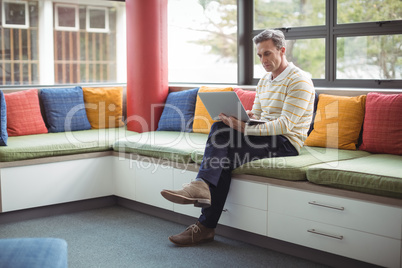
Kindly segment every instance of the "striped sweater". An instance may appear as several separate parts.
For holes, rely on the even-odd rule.
[[[245,135],[265,136],[282,135],[286,137],[299,153],[303,144],[306,139],[312,118],[313,112],[315,94],[315,90],[312,82],[303,71],[295,66],[290,62],[288,67],[278,76],[272,81],[271,73],[267,73],[259,82],[256,89],[256,95],[252,111],[257,118],[267,120],[267,123],[259,124],[247,124],[245,128]]]

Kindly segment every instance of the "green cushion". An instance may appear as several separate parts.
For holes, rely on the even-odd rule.
[[[51,133],[32,135],[9,137],[8,142],[8,146],[4,146],[0,147],[0,162],[5,162],[38,158],[43,157],[66,155],[111,150],[114,142],[119,139],[125,137],[138,134],[137,132],[128,131],[124,128],[111,128],[107,129],[95,129],[80,131],[67,132]]]
[[[298,156],[267,158],[247,163],[233,171],[236,174],[248,174],[280,179],[295,181],[307,180],[306,172],[309,167],[316,164],[342,160],[358,158],[359,157],[370,155],[368,152],[355,150],[345,150],[329,148],[312,147],[304,146]]]
[[[117,141],[114,146],[115,151],[140,154],[141,155],[153,157],[176,162],[187,163],[193,162],[191,155],[194,150],[204,149],[208,136],[207,134],[197,133],[191,133],[171,131],[153,131],[151,132],[145,132],[138,135],[125,138]]]
[[[374,154],[369,156],[350,160],[317,165],[310,167],[307,172],[307,177],[310,182],[327,186],[384,196],[402,198],[402,156],[385,154]]]

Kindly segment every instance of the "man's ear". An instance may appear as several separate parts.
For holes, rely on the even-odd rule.
[[[282,47],[280,50],[283,55],[285,55],[286,49],[285,47]]]

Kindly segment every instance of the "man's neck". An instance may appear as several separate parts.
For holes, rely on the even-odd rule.
[[[280,67],[279,69],[278,67],[278,70],[272,73],[272,80],[273,80],[278,76],[287,68],[289,64],[287,60],[285,59],[283,59],[282,63]]]

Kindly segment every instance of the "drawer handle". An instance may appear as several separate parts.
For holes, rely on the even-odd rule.
[[[333,209],[342,211],[346,208],[342,207],[329,205],[321,203],[315,201],[311,201],[309,202],[308,203],[308,204],[315,205],[315,206],[319,206]]]
[[[343,238],[343,236],[339,235],[335,235],[322,232],[318,231],[314,229],[309,229],[311,230],[307,230],[308,232],[324,236],[337,239],[340,240],[344,239]]]

